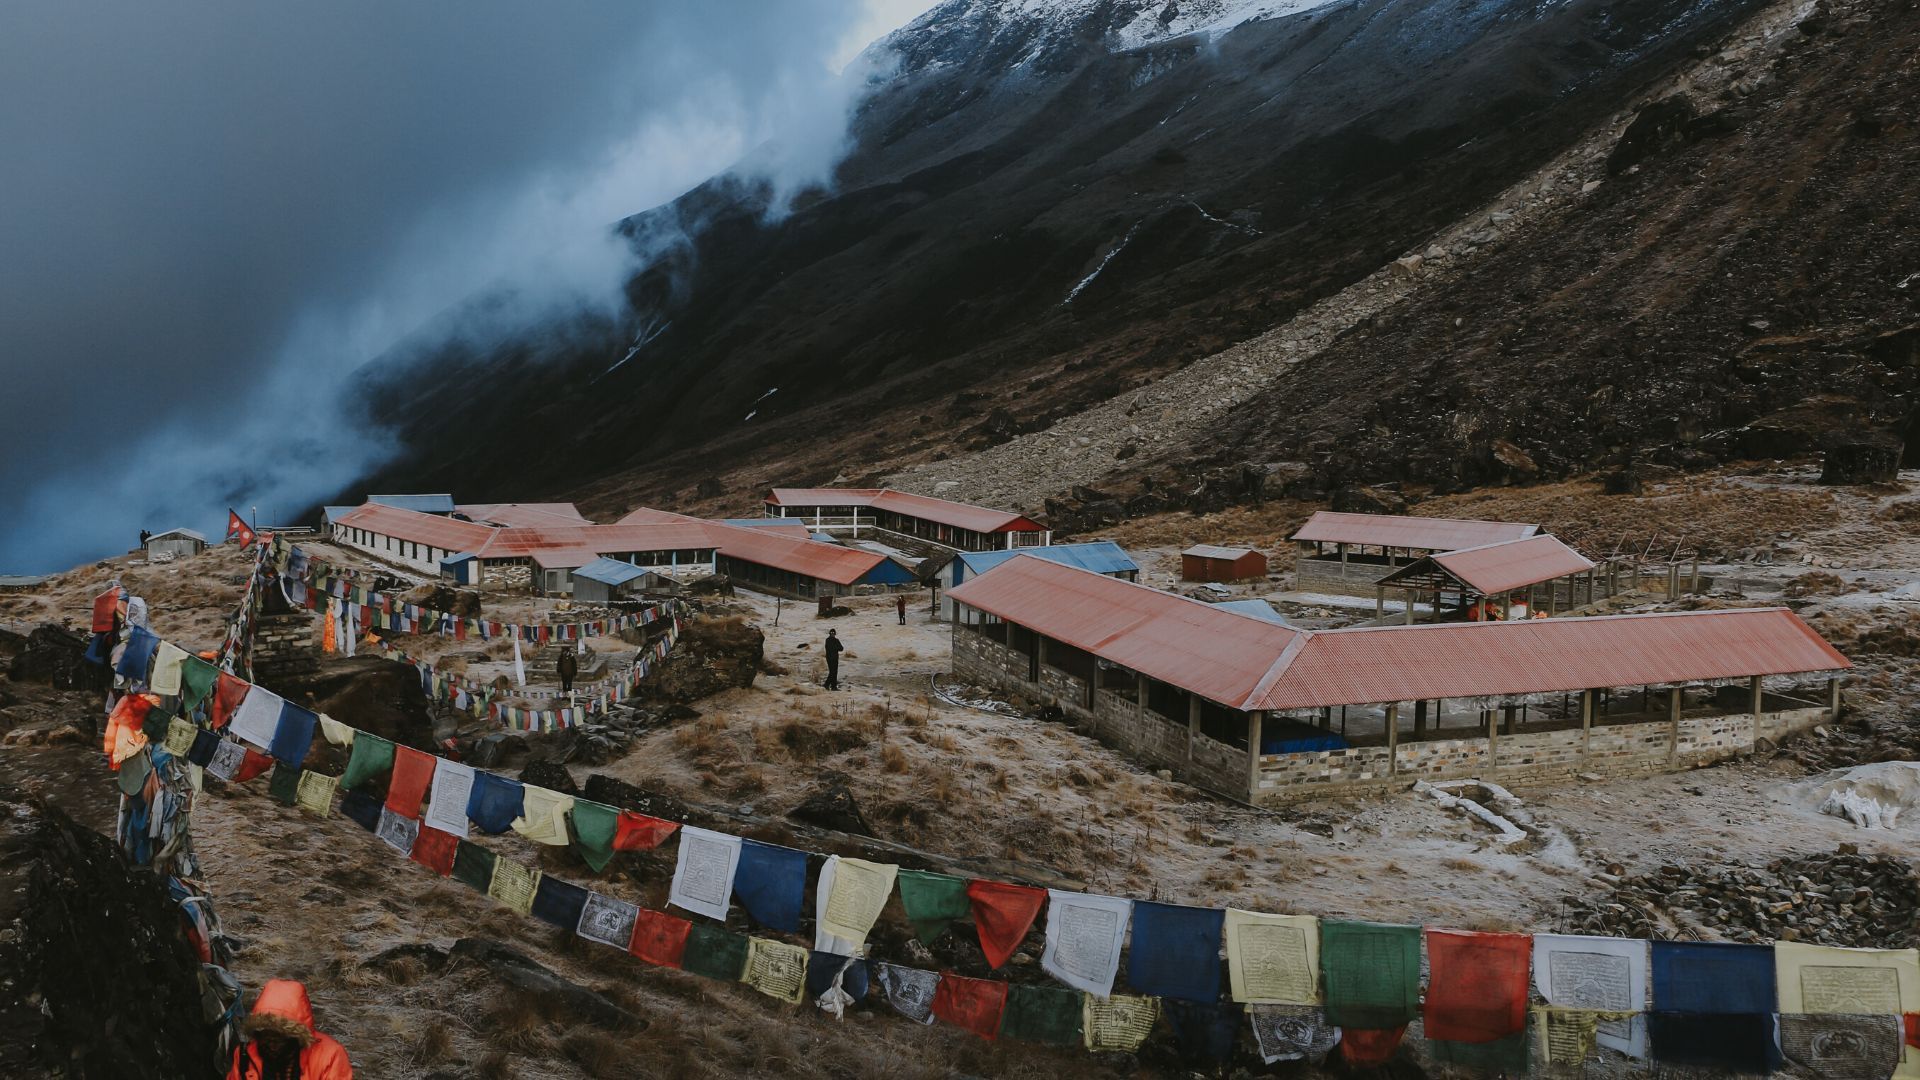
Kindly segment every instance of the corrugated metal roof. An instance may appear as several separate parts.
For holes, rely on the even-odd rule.
[[[1455,697],[1497,696],[1845,670],[1852,665],[1788,608],[1769,608],[1473,623],[1372,627],[1314,632],[1279,677],[1249,708],[1281,709]]]
[[[205,536],[193,530],[184,528],[175,528],[160,533],[152,534],[149,538],[149,542],[170,537],[185,537],[204,544],[208,541]]]
[[[994,570],[956,586],[949,595],[955,600],[1217,702],[1236,703],[1250,695],[1285,649],[1302,632],[1218,609],[1211,605],[1136,584],[1035,558],[1016,557]]]
[[[867,506],[949,526],[979,532],[1014,531],[1038,531],[1044,527],[1017,513],[990,509],[933,497],[886,489],[856,488],[774,488],[766,501],[777,505],[802,507],[823,506]]]
[[[704,550],[715,547],[702,523],[688,521],[646,524],[589,525],[502,529],[494,531],[492,537],[475,551],[482,559],[492,559],[531,556],[554,549],[578,549],[600,554],[649,551]]]
[[[455,507],[456,511],[476,521],[507,527],[534,527],[580,525],[592,524],[570,503],[499,503],[495,504],[465,504]]]
[[[635,579],[646,576],[654,571],[622,561],[603,557],[574,570],[575,578],[585,578],[611,586],[616,586]]]
[[[634,509],[619,519],[618,524],[649,524],[667,522],[688,522],[701,520],[689,516],[643,506]]]
[[[599,553],[589,548],[544,547],[530,553],[530,557],[535,564],[545,569],[571,569],[587,565],[602,557]]]
[[[393,494],[391,495],[368,495],[366,501],[378,505],[430,514],[442,514],[454,512],[455,506],[452,494]]]
[[[1291,538],[1298,541],[1314,541],[1442,551],[1451,551],[1533,536],[1539,529],[1538,524],[1321,511],[1315,513]]]
[[[1415,576],[1437,566],[1471,588],[1485,595],[1493,595],[1593,569],[1595,564],[1554,537],[1543,534],[1524,539],[1500,542],[1428,556],[1383,578],[1381,583],[1389,584],[1400,578]]]
[[[1214,545],[1200,544],[1184,549],[1181,554],[1187,556],[1235,561],[1250,554],[1258,554],[1254,549],[1239,547],[1229,547]]]
[[[1021,554],[1102,574],[1111,574],[1138,571],[1139,567],[1123,548],[1111,541],[1095,541],[1082,543],[1040,546],[1008,550],[981,552],[961,552],[955,557],[967,567],[963,580],[988,571]]]
[[[336,522],[382,535],[452,551],[478,550],[492,539],[497,530],[483,525],[370,502],[354,509]]]
[[[882,555],[790,536],[779,531],[739,528],[714,522],[707,526],[721,554],[727,557],[842,585],[856,583],[886,559]]]
[[[1212,606],[1219,610],[1230,611],[1234,613],[1282,625],[1288,625],[1285,619],[1268,601],[1260,599],[1244,599],[1217,603]]]
[[[771,530],[781,534],[802,538],[810,538],[811,534],[806,524],[798,519],[763,518],[721,519],[719,523],[733,527]]]
[[[1219,703],[1242,709],[1294,709],[1440,698],[1483,697],[1844,670],[1852,665],[1789,609],[1773,608],[1478,623],[1371,627],[1329,631],[1299,631],[1125,581],[1037,559],[1017,559],[951,590],[951,598]]]

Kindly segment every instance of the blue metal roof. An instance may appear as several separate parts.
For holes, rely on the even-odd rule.
[[[721,519],[721,523],[729,526],[745,528],[782,528],[790,531],[797,526],[805,527],[804,520],[797,518],[789,519],[762,517],[739,519]]]
[[[815,532],[809,535],[813,541],[827,543],[839,543],[838,539],[830,534],[823,532]]]
[[[453,497],[449,494],[401,494],[397,495],[369,495],[366,502],[390,507],[431,514],[451,514],[455,508]]]
[[[1054,545],[980,552],[961,552],[955,558],[964,565],[964,572],[956,576],[956,582],[983,573],[1014,557],[1025,555],[1102,574],[1114,574],[1140,570],[1137,563],[1117,544],[1110,540],[1082,543]]]
[[[573,571],[575,578],[583,577],[612,587],[645,575],[651,572],[646,568],[606,557],[602,557]]]
[[[323,513],[326,519],[330,521],[337,520],[357,507],[351,506],[324,506]]]
[[[1222,602],[1212,605],[1216,608],[1230,611],[1280,625],[1290,625],[1267,601],[1259,599],[1246,599]]]
[[[459,552],[446,557],[440,560],[441,566],[455,565],[474,560],[475,556],[472,552]]]

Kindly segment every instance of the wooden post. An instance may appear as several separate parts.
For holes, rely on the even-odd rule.
[[[1838,677],[1828,679],[1828,705],[1831,721],[1837,721],[1840,715],[1841,707],[1841,683]]]
[[[1682,689],[1676,685],[1669,690],[1670,761],[1677,758],[1677,753],[1679,730],[1682,708]]]
[[[1757,722],[1763,711],[1763,696],[1762,677],[1757,675],[1751,678],[1750,693],[1751,704],[1750,711],[1756,719],[1756,732],[1757,730]]]
[[[1376,584],[1375,620],[1377,622],[1384,618],[1384,586]]]
[[[1404,615],[1404,623],[1411,626],[1415,620],[1414,611],[1418,593],[1415,589],[1409,587],[1406,591],[1406,607]]]
[[[1487,718],[1487,759],[1489,772],[1497,766],[1497,753],[1498,725],[1493,721],[1491,710],[1484,713]]]
[[[1257,802],[1261,767],[1261,744],[1264,712],[1257,710],[1248,714],[1248,750],[1249,758],[1248,781],[1248,802]]]
[[[1200,727],[1201,703],[1199,697],[1189,694],[1189,703],[1187,758],[1190,762],[1194,755],[1194,746],[1199,735]]]
[[[1424,698],[1414,702],[1414,736],[1418,739],[1425,735],[1427,724],[1427,702]]]
[[[1501,616],[1503,622],[1511,619],[1512,599],[1512,591],[1508,590],[1502,594],[1501,601]]]
[[[1147,676],[1136,671],[1136,712],[1138,716],[1144,719],[1148,710],[1148,683]]]
[[[1394,703],[1387,706],[1385,712],[1385,721],[1388,735],[1389,767],[1389,776],[1397,774],[1398,716],[1398,704]]]
[[[1582,725],[1581,746],[1581,756],[1583,760],[1586,758],[1592,723],[1594,717],[1595,695],[1592,689],[1582,690],[1581,699],[1581,721]]]
[[[1699,556],[1696,552],[1692,560],[1691,567],[1691,578],[1689,592],[1697,594],[1700,590]]]

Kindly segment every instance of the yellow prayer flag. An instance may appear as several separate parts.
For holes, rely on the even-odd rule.
[[[168,753],[178,757],[185,757],[195,740],[198,730],[195,725],[179,717],[174,717],[169,724],[163,746]]]
[[[1599,1014],[1589,1010],[1549,1007],[1537,1007],[1532,1010],[1537,1028],[1537,1034],[1545,1062],[1551,1065],[1577,1065],[1592,1056],[1596,1048]]]
[[[753,936],[750,940],[743,982],[776,999],[797,1004],[803,999],[808,958],[808,951],[798,946]]]
[[[852,943],[856,948],[863,946],[872,927],[891,894],[898,871],[897,866],[844,857],[839,857],[836,863],[833,885],[825,908],[818,921],[818,930]]]
[[[566,846],[570,840],[567,817],[574,804],[573,797],[529,784],[524,786],[523,814],[511,823],[512,830],[531,841],[552,846]]]
[[[162,640],[157,650],[150,675],[149,687],[154,693],[166,696],[179,696],[182,691],[182,680],[183,664],[188,654],[182,649],[170,642]]]
[[[1296,1005],[1315,1005],[1321,1002],[1319,987],[1319,919],[1309,916],[1267,914],[1228,908],[1225,913],[1224,934],[1233,1000],[1248,1003]]]
[[[1093,1052],[1115,1051],[1132,1052],[1138,1049],[1150,1034],[1159,1015],[1159,1002],[1158,998],[1116,994],[1105,998],[1098,998],[1090,994],[1083,994],[1083,1028],[1085,1048]]]
[[[530,913],[533,901],[541,876],[541,872],[505,857],[497,857],[488,889],[489,896],[520,914],[525,915]]]
[[[1886,1015],[1920,1012],[1920,952],[1913,949],[1856,949],[1778,942],[1774,946],[1779,1012],[1784,1013]]]
[[[296,805],[302,809],[324,817],[330,813],[332,799],[338,784],[338,778],[311,770],[306,770],[301,774],[296,790]]]
[[[319,725],[323,737],[329,744],[344,747],[350,747],[354,741],[355,729],[322,713],[319,717]]]

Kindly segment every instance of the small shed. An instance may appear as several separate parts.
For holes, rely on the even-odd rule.
[[[573,599],[585,603],[603,603],[625,598],[644,592],[673,591],[677,584],[670,578],[653,570],[617,560],[603,557],[573,571]]]
[[[1256,550],[1203,544],[1191,547],[1182,552],[1182,580],[1193,582],[1229,582],[1262,578],[1268,573],[1268,561],[1264,554]]]
[[[458,584],[480,584],[480,562],[472,552],[460,552],[441,559],[440,564],[440,575]]]
[[[149,563],[169,562],[175,559],[197,555],[203,552],[208,544],[205,537],[191,530],[182,528],[151,535],[144,546]]]

